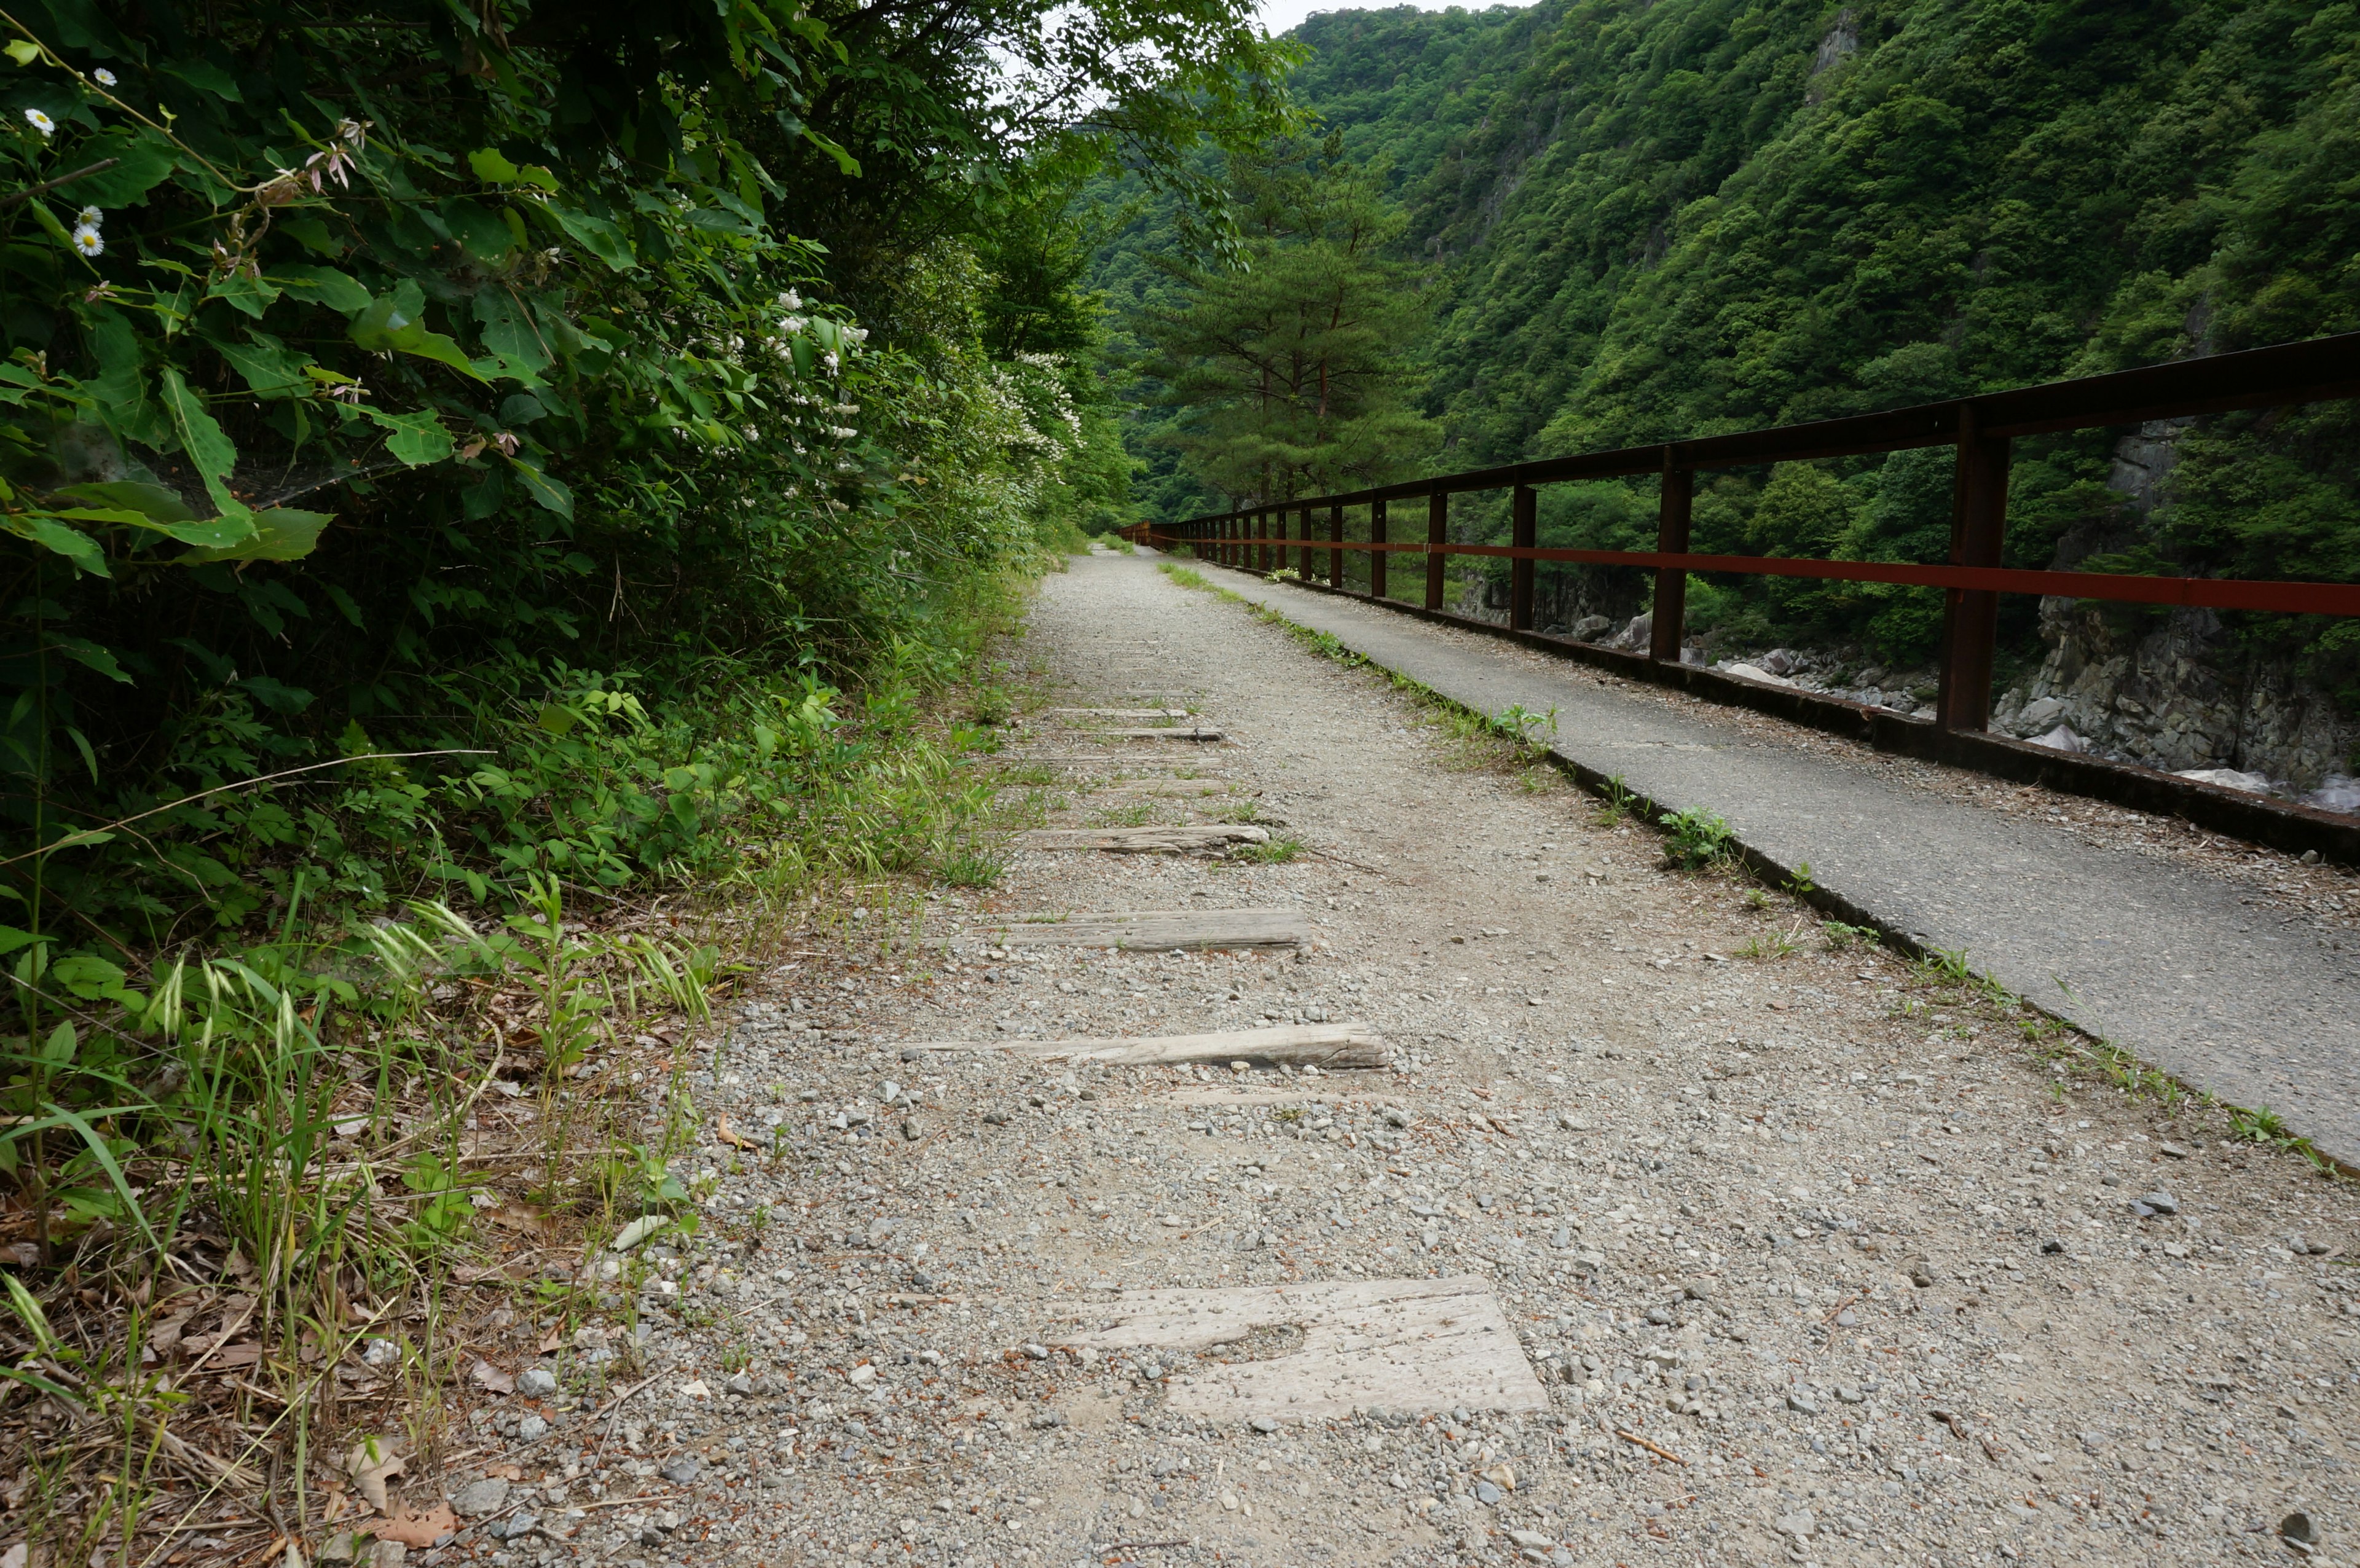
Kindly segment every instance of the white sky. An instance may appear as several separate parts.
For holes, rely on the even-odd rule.
[[[1426,10],[1444,10],[1452,0],[1384,0],[1383,4],[1358,5],[1340,3],[1337,0],[1264,0],[1259,7],[1259,15],[1267,30],[1274,35],[1282,34],[1298,25],[1313,13],[1363,9],[1382,9],[1406,3]],[[1472,8],[1481,9],[1486,0],[1476,0]],[[1454,0],[1459,4],[1467,4],[1469,0]]]

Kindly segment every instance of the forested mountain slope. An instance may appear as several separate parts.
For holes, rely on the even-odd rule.
[[[1426,408],[1447,425],[1446,469],[1839,414],[2360,328],[2360,22],[2351,5],[1896,0],[1838,6],[1766,0],[1553,0],[1528,10],[1348,12],[1313,17],[1295,37],[1310,51],[1295,89],[1362,159],[1386,160],[1411,216],[1406,243],[1437,271]],[[2010,564],[2089,560],[2239,575],[2350,579],[2360,568],[2352,408],[2020,442],[2010,501]],[[1699,496],[1700,549],[1932,561],[1946,549],[1950,484],[1946,452],[1722,475]],[[2333,626],[2078,622],[2010,603],[2017,675],[2079,638],[2070,664],[2128,659],[2158,633],[2208,650],[2232,709],[2256,678],[2353,692],[2360,639]],[[1939,612],[1930,596],[1845,586],[1733,584],[1700,602],[1735,637],[1858,642],[1887,662],[1923,658]],[[1653,492],[1618,485],[1546,493],[1543,523],[1552,542],[1619,544],[1652,535]],[[1627,608],[1612,583],[1567,583],[1561,610]],[[2307,743],[2310,772],[2345,761],[2322,731]]]

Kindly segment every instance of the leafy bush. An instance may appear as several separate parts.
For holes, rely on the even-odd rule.
[[[1692,872],[1725,863],[1733,855],[1733,835],[1724,819],[1697,807],[1687,811],[1664,813],[1658,821],[1666,834],[1664,855],[1666,864]]]

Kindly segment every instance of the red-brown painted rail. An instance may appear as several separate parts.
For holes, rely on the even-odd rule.
[[[2360,615],[2360,585],[2002,569],[2011,442],[2016,436],[2360,397],[2360,333],[2350,333],[1857,417],[1470,471],[1361,491],[1258,504],[1168,525],[1140,524],[1123,530],[1126,538],[1265,572],[1284,567],[1288,550],[1298,550],[1301,575],[1314,577],[1314,553],[1324,554],[1329,585],[1342,588],[1346,552],[1369,555],[1371,598],[1388,599],[1387,561],[1394,553],[1426,557],[1425,607],[1440,610],[1448,556],[1489,556],[1510,561],[1509,627],[1530,630],[1536,561],[1634,567],[1655,572],[1651,658],[1677,662],[1689,572],[1724,572],[1939,587],[1946,593],[1936,723],[1949,730],[1987,728],[2000,593],[2283,613]],[[1892,452],[1942,445],[1956,447],[1950,563],[1934,565],[1696,554],[1688,550],[1695,474],[1701,470]],[[1546,484],[1652,474],[1661,477],[1657,549],[1647,552],[1539,547],[1536,488]],[[1511,490],[1511,544],[1455,544],[1447,539],[1450,495]],[[1390,501],[1425,499],[1427,538],[1402,543],[1388,539]],[[1370,507],[1370,539],[1344,539],[1345,509]],[[1324,538],[1315,533],[1314,515],[1325,512]]]

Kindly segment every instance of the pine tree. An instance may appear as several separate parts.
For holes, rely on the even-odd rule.
[[[1157,264],[1179,285],[1179,303],[1145,309],[1136,329],[1151,349],[1138,369],[1159,387],[1154,400],[1177,411],[1160,436],[1203,482],[1240,502],[1282,500],[1390,481],[1413,474],[1438,443],[1439,429],[1406,405],[1419,379],[1415,353],[1430,320],[1423,277],[1388,254],[1406,220],[1382,191],[1381,172],[1348,163],[1333,136],[1313,150],[1282,140],[1251,159],[1232,158],[1229,170],[1239,236],[1228,257],[1207,265],[1164,258]]]

